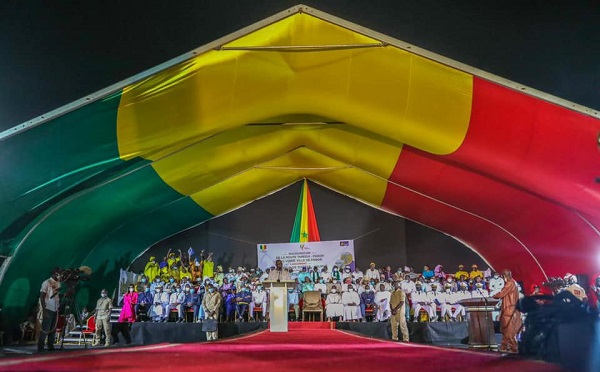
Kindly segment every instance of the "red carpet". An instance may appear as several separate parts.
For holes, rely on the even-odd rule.
[[[546,363],[503,357],[494,353],[472,352],[464,350],[453,350],[414,344],[405,344],[371,339],[330,329],[305,329],[308,325],[290,325],[293,329],[288,333],[272,333],[265,331],[237,338],[210,343],[182,344],[170,344],[114,349],[100,349],[47,354],[26,358],[0,360],[0,370],[31,370],[70,371],[98,370],[159,371],[169,370],[186,371],[208,370],[213,371],[232,371],[311,370],[328,371],[333,370],[356,371],[395,371],[404,370],[421,371],[425,370],[454,371],[560,371],[559,367]],[[323,327],[318,322],[315,327]]]
[[[304,330],[327,329],[331,329],[335,328],[335,322],[289,322],[288,327],[289,331]]]

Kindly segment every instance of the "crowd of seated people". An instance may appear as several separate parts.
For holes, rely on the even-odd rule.
[[[503,289],[504,281],[498,273],[492,273],[489,269],[484,272],[473,264],[468,272],[462,264],[455,273],[445,273],[442,265],[436,265],[433,271],[426,265],[420,273],[409,267],[400,267],[394,272],[390,266],[379,268],[372,262],[365,273],[358,268],[351,270],[350,266],[342,267],[304,267],[297,272],[290,268],[286,269],[297,285],[289,290],[290,320],[301,320],[303,293],[316,290],[321,293],[325,318],[330,320],[353,321],[387,321],[391,313],[389,302],[394,282],[400,282],[402,290],[407,294],[409,306],[405,306],[407,320],[416,322],[455,321],[465,319],[465,308],[460,304],[460,300],[494,296]],[[263,285],[273,267],[269,268],[264,272],[257,268],[228,268],[225,272],[220,264],[215,266],[210,253],[205,257],[202,251],[198,260],[179,252],[178,257],[170,250],[160,263],[152,256],[134,289],[139,293],[135,307],[135,315],[144,314],[144,320],[159,322],[173,321],[180,322],[201,322],[205,317],[202,304],[204,294],[210,283],[223,299],[219,320],[233,322],[249,320],[266,320],[268,315],[268,290]]]
[[[359,268],[328,266],[304,267],[298,271],[286,269],[292,279],[296,281],[296,287],[289,289],[288,298],[290,320],[301,320],[303,294],[309,291],[316,291],[321,293],[325,319],[329,320],[352,321],[387,321],[390,316],[390,295],[395,281],[407,295],[406,320],[415,322],[456,321],[465,319],[465,308],[460,304],[461,300],[492,296],[501,291],[505,281],[500,275],[489,270],[481,271],[473,264],[468,272],[463,265],[459,265],[456,272],[446,274],[442,265],[436,265],[433,271],[426,265],[419,273],[411,267],[403,266],[394,271],[388,266],[379,269],[373,262],[369,268],[363,272]],[[217,291],[223,298],[219,319],[225,321],[268,320],[268,286],[263,285],[273,267],[265,270],[241,267],[224,270],[221,265],[215,265],[211,254],[205,255],[202,251],[199,258],[169,251],[160,262],[154,257],[150,257],[136,283],[127,286],[127,292],[119,306],[132,307],[132,312],[121,310],[120,321],[189,322],[199,322],[206,318],[203,303],[205,291]],[[573,274],[565,274],[565,289],[582,301],[587,301],[586,284],[580,285]],[[36,330],[33,312],[29,319],[18,326],[22,337],[34,338]],[[589,291],[595,298],[592,304],[600,307],[600,275],[594,275]],[[541,285],[532,284],[526,295],[543,294]],[[79,317],[84,324],[93,313],[84,308]]]

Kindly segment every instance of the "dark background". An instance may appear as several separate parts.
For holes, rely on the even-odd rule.
[[[0,7],[0,130],[9,128],[115,83],[299,3],[285,0],[201,1],[50,1],[2,0]],[[304,4],[467,64],[591,108],[600,109],[600,94],[596,91],[600,83],[600,2],[587,0],[554,1],[546,0],[514,0],[494,1],[468,0],[452,1],[448,0],[312,1],[306,0]]]
[[[356,264],[364,271],[372,260],[380,267],[391,265],[393,270],[405,265],[413,266],[419,273],[425,263],[433,269],[436,264],[443,264],[446,271],[454,273],[459,263],[469,267],[474,263],[484,270],[487,266],[478,255],[451,237],[400,217],[376,209],[309,181],[310,189],[320,234],[322,240],[335,240],[354,239]],[[137,272],[143,269],[150,256],[155,256],[159,260],[166,255],[168,249],[187,251],[189,247],[193,247],[197,257],[201,249],[214,252],[215,264],[222,264],[225,270],[230,266],[257,267],[257,244],[289,242],[302,183],[298,182],[282,190],[228,214],[214,219],[157,243],[131,265],[131,269]]]

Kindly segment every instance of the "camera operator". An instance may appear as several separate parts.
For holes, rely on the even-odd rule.
[[[587,295],[585,289],[578,284],[578,281],[576,276],[570,273],[567,273],[564,278],[567,287],[563,290],[568,291],[574,295],[577,299],[583,302],[587,302]]]
[[[59,294],[58,295],[61,285],[61,269],[57,267],[53,269],[51,277],[43,282],[40,291],[40,309],[42,313],[42,321],[39,339],[38,340],[38,352],[42,352],[47,338],[48,350],[54,350],[55,334],[57,323],[57,318],[60,305]]]

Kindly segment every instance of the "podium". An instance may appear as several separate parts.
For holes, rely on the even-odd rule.
[[[296,285],[296,281],[280,281],[266,280],[262,282],[264,286],[269,289],[269,300],[270,304],[269,306],[270,332],[288,332],[288,313],[289,309],[288,300],[288,288]]]
[[[500,301],[492,298],[474,298],[460,301],[458,303],[464,306],[467,313],[468,323],[468,333],[469,337],[468,348],[474,348],[495,349],[498,347],[495,335],[492,312],[496,310],[495,305]]]

